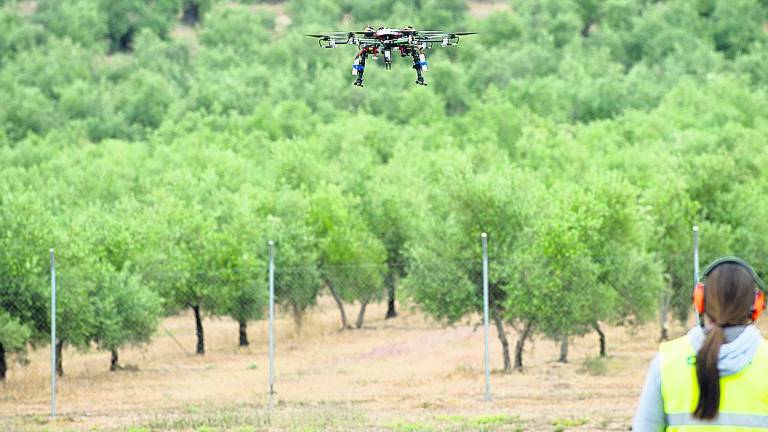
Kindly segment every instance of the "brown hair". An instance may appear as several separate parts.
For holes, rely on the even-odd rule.
[[[719,411],[720,397],[720,375],[717,367],[720,348],[725,338],[723,327],[747,324],[751,322],[751,310],[755,295],[755,283],[749,272],[743,266],[733,263],[723,263],[712,270],[707,279],[704,290],[705,304],[705,313],[714,324],[707,334],[703,344],[696,357],[696,372],[699,389],[699,399],[693,417],[705,420],[716,418]]]

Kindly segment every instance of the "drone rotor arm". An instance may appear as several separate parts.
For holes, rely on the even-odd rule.
[[[364,38],[359,38],[350,33],[338,33],[336,34],[309,34],[305,36],[317,38],[320,46],[324,48],[333,48],[338,45],[354,45],[358,46],[363,43],[373,43],[378,42],[374,39]]]

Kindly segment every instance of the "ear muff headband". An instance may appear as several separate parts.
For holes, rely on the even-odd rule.
[[[751,318],[754,322],[761,314],[766,306],[765,292],[766,288],[765,284],[750,265],[745,261],[737,257],[731,256],[727,256],[716,260],[709,264],[703,272],[704,277],[708,277],[713,270],[720,265],[727,263],[736,264],[746,269],[757,286],[751,312]],[[705,309],[704,286],[703,282],[698,282],[694,288],[693,297],[693,303],[696,310],[699,314],[703,314]]]
[[[764,292],[766,288],[765,284],[755,271],[746,261],[734,256],[726,256],[728,257],[719,258],[708,265],[703,272],[704,277],[708,277],[715,268],[722,264],[729,263],[736,264],[746,269],[759,289]]]

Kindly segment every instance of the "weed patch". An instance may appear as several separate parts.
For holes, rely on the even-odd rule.
[[[553,422],[554,430],[557,432],[562,432],[569,428],[573,427],[577,427],[587,424],[588,420],[584,418],[565,418],[561,419],[558,419]]]
[[[607,362],[604,358],[598,357],[587,357],[582,364],[581,369],[580,367],[579,372],[588,374],[594,376],[602,376],[607,374],[608,368]]]

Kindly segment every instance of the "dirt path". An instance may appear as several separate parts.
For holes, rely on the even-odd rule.
[[[537,339],[526,352],[526,370],[512,375],[492,374],[492,403],[482,402],[483,388],[482,361],[482,329],[468,324],[445,329],[416,313],[405,312],[395,320],[383,321],[384,307],[371,307],[365,330],[338,332],[338,314],[328,298],[307,319],[305,333],[296,336],[291,319],[283,316],[277,323],[276,389],[278,406],[302,407],[333,406],[351,407],[374,424],[422,420],[439,416],[467,416],[502,413],[521,417],[528,430],[549,430],[559,421],[581,430],[626,430],[648,363],[656,350],[655,329],[651,326],[631,335],[624,329],[607,329],[611,359],[591,369],[606,368],[602,375],[592,375],[584,370],[584,360],[597,352],[597,336],[577,337],[571,345],[570,364],[554,363],[559,347],[552,342]],[[65,351],[65,377],[60,381],[59,408],[68,430],[136,425],[141,419],[166,413],[191,413],[206,406],[263,405],[267,399],[267,354],[265,322],[253,324],[249,330],[251,348],[237,349],[237,324],[228,320],[215,319],[206,321],[208,354],[204,357],[188,356],[162,328],[151,347],[122,351],[120,362],[138,367],[134,371],[108,372],[109,354]],[[13,365],[7,384],[0,386],[0,418],[39,421],[48,411],[47,349],[32,353],[30,366]],[[167,319],[162,326],[190,352],[194,346],[193,321],[191,315]],[[492,332],[491,356],[493,368],[501,368],[500,347]]]
[[[470,0],[468,3],[468,11],[471,16],[478,19],[483,19],[494,13],[501,12],[507,12],[512,10],[510,2],[506,0]]]

